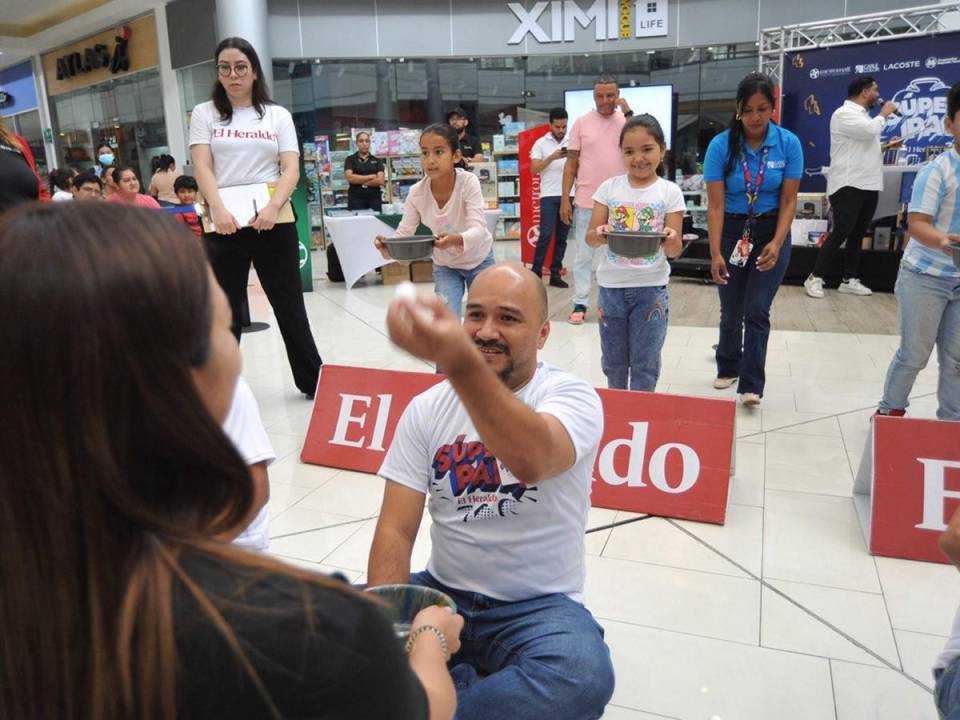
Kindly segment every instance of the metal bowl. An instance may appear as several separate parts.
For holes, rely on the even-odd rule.
[[[960,243],[954,241],[951,245],[953,260],[955,266],[960,270]]]
[[[608,246],[611,252],[626,258],[644,258],[656,255],[662,242],[666,237],[665,233],[632,231],[608,232],[606,236]]]
[[[412,236],[385,238],[383,242],[390,256],[395,260],[408,261],[427,259],[432,255],[435,238],[431,235],[417,235]]]
[[[391,621],[398,636],[404,639],[409,632],[411,624],[416,615],[423,609],[433,606],[448,607],[456,614],[457,610],[456,603],[446,594],[428,587],[402,584],[375,586],[365,591],[379,597],[387,603],[386,612]]]

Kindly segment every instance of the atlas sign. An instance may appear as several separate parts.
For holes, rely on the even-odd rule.
[[[668,0],[595,0],[585,8],[576,0],[535,1],[528,11],[521,2],[508,2],[507,6],[520,23],[507,42],[510,46],[520,44],[529,35],[538,43],[552,43],[575,42],[579,29],[588,30],[592,26],[594,40],[599,41],[664,36],[668,35]]]
[[[594,468],[591,500],[594,506],[723,524],[725,519],[733,444],[735,405],[730,401],[603,389],[597,389],[604,407],[604,432]],[[415,396],[444,379],[439,375],[324,365],[301,458],[305,462],[342,468],[376,474],[390,445],[402,412]]]

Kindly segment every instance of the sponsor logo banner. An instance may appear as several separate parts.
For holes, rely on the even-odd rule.
[[[874,474],[873,479],[870,551],[877,555],[946,563],[947,559],[938,547],[938,538],[960,502],[960,423],[941,421],[876,416],[874,420],[873,437]]]
[[[722,400],[599,389],[604,411],[604,432],[593,473],[592,503],[596,506],[722,524],[725,519],[734,436],[735,403]],[[305,462],[371,473],[378,472],[403,410],[415,396],[444,379],[434,374],[324,365],[301,458]],[[451,457],[483,456],[484,460],[464,482],[480,481],[481,470],[493,475],[497,462],[480,451],[481,443],[461,443],[461,448],[450,447]],[[522,496],[522,487],[510,488],[514,502]],[[441,454],[434,458],[434,464],[445,461]]]
[[[938,35],[790,53],[785,56],[783,79],[782,111],[783,125],[798,135],[803,146],[805,170],[800,189],[804,192],[824,191],[826,182],[820,171],[830,163],[830,116],[846,100],[848,84],[856,75],[869,74],[877,80],[882,97],[898,103],[899,111],[889,117],[882,133],[882,141],[897,137],[905,138],[903,149],[897,156],[896,162],[913,164],[925,162],[928,152],[936,152],[952,143],[952,138],[945,130],[946,96],[960,62],[960,33],[946,33]],[[872,116],[879,112],[879,106],[871,111]]]

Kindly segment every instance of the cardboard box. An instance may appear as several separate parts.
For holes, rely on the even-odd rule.
[[[410,265],[406,262],[393,262],[382,266],[382,280],[385,285],[399,284],[399,283],[410,280]]]
[[[419,261],[414,261],[410,263],[410,274],[412,282],[416,283],[429,282],[433,282],[433,265],[432,260],[423,260]]]

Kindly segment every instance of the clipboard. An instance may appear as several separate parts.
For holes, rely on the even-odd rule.
[[[201,220],[204,233],[214,233],[215,229],[211,217],[209,206],[206,200],[202,195],[198,193],[198,202],[202,209]],[[295,223],[297,219],[292,204],[289,199],[280,208],[276,222],[276,224],[287,223]],[[267,192],[272,197],[275,192],[277,187],[275,183],[267,183]],[[239,189],[245,188],[249,186],[233,186]],[[250,189],[262,184],[251,184]]]

